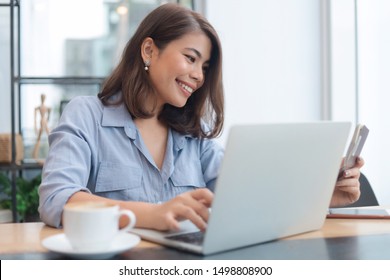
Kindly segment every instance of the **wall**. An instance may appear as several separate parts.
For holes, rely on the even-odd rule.
[[[296,0],[290,1],[256,0],[228,1],[222,0],[205,1],[206,16],[216,29],[220,36],[222,42],[224,55],[224,82],[226,97],[226,126],[220,141],[225,143],[228,130],[231,125],[239,123],[271,122],[312,121],[321,120],[322,110],[321,103],[322,97],[321,30],[321,12],[319,0]]]
[[[246,0],[235,1],[229,0],[199,0],[201,8],[220,34],[224,52],[224,82],[226,94],[226,124],[224,132],[219,141],[224,145],[230,126],[239,123],[307,121],[321,120],[326,116],[324,98],[328,93],[323,91],[328,85],[332,93],[330,103],[331,107],[329,117],[334,120],[360,121],[366,123],[372,131],[364,151],[366,165],[363,169],[371,181],[381,203],[390,203],[390,192],[386,191],[390,181],[386,176],[389,169],[387,159],[390,152],[387,146],[390,136],[387,121],[388,117],[388,77],[390,61],[387,54],[389,38],[387,30],[390,23],[386,13],[389,7],[386,0],[360,1],[360,45],[359,60],[359,78],[360,100],[356,98],[354,15],[354,0],[323,1],[319,0]],[[9,51],[8,46],[9,42],[8,9],[2,8],[0,12],[0,84],[2,88],[0,92],[0,132],[9,132],[10,100],[8,96],[10,79],[8,69]],[[331,2],[331,63],[332,71],[329,81],[324,80],[323,48],[327,46],[323,39],[322,28],[323,2]],[[359,105],[359,116],[355,111]]]
[[[207,16],[220,34],[224,49],[224,77],[226,93],[226,122],[225,131],[220,140],[223,144],[231,124],[247,122],[292,121],[319,120],[321,116],[321,63],[320,4],[320,0],[299,0],[287,1],[259,0],[226,1],[221,0],[211,0],[203,3]]]
[[[207,17],[220,34],[224,50],[224,77],[227,107],[225,132],[220,140],[224,144],[230,126],[236,123],[279,121],[307,121],[325,119],[365,123],[370,129],[370,135],[362,154],[367,163],[362,169],[369,179],[381,205],[390,204],[389,180],[387,173],[390,169],[388,144],[390,140],[389,111],[389,95],[390,57],[388,53],[390,39],[389,34],[390,21],[388,16],[390,9],[390,3],[385,0],[360,1],[350,0],[320,1],[302,0],[281,1],[263,0],[226,1],[214,0],[204,2]],[[324,16],[329,13],[327,31],[321,28]],[[357,3],[357,18],[355,18],[355,3]],[[329,36],[328,41],[322,39]]]
[[[390,56],[388,51],[390,46],[390,36],[388,31],[390,27],[390,3],[386,0],[372,0],[368,1],[362,0],[333,0],[331,4],[331,22],[332,44],[331,48],[332,58],[332,119],[337,120],[352,120],[357,123],[364,123],[371,130],[362,154],[366,162],[362,170],[368,178],[381,205],[390,205],[390,193],[388,189],[390,182],[387,172],[390,168],[389,158],[390,152],[388,145],[390,141],[390,130],[388,122],[390,118],[389,111],[390,100],[389,96]],[[357,13],[355,19],[355,9]]]
[[[368,177],[378,197],[379,203],[385,205],[390,205],[390,190],[389,192],[390,180],[388,173],[390,170],[390,127],[389,123],[390,117],[390,113],[389,109],[390,105],[390,85],[389,81],[390,75],[390,56],[389,52],[390,48],[390,2],[386,0],[372,0],[368,1],[358,1],[358,25],[359,35],[357,39],[358,43],[358,57],[359,121],[366,123],[370,130],[370,135],[364,151],[364,157],[366,161],[366,165],[365,169]]]

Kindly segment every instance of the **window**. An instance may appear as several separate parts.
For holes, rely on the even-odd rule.
[[[387,204],[390,200],[390,193],[388,189],[390,181],[387,175],[390,168],[389,158],[390,154],[390,128],[387,121],[390,117],[389,109],[390,101],[390,85],[388,81],[390,76],[390,35],[388,31],[390,27],[390,2],[386,0],[345,0],[341,1],[331,1],[332,31],[332,64],[333,120],[347,120],[364,123],[371,131],[362,155],[366,162],[362,170],[368,178],[378,198],[380,204]]]
[[[22,132],[25,148],[25,158],[31,158],[37,137],[36,126],[39,130],[39,115],[37,120],[35,110],[41,103],[41,95],[45,96],[45,105],[51,108],[49,123],[49,129],[55,127],[60,116],[61,111],[69,100],[75,95],[97,95],[104,79],[118,62],[124,47],[145,15],[158,6],[170,1],[154,0],[23,0],[16,2],[15,15],[15,58],[20,58],[20,69],[15,61],[15,75],[17,79],[15,85],[16,107],[16,130]],[[0,56],[2,62],[0,72],[1,83],[6,85],[5,104],[10,104],[10,74],[9,64],[10,42],[9,38],[10,28],[10,10],[8,1],[0,10]],[[39,158],[44,158],[48,149],[46,132],[41,139]],[[10,131],[10,124],[2,121],[9,119],[10,113],[7,108],[5,116],[1,115],[2,122],[1,129],[4,133]],[[171,2],[179,2],[191,8],[193,2],[188,0]],[[17,32],[18,13],[20,10],[20,33]],[[20,38],[20,51],[17,43]]]

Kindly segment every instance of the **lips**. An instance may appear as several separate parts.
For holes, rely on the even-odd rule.
[[[178,85],[182,88],[187,92],[190,94],[192,94],[195,90],[195,89],[188,85],[178,80],[177,81]]]

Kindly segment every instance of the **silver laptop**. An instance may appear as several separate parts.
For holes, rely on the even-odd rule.
[[[201,234],[191,222],[183,221],[179,232],[162,232],[145,229],[136,229],[132,231],[144,239],[161,244],[196,253],[206,255],[265,242],[292,235],[320,229],[324,223],[350,130],[352,124],[344,122],[316,122],[312,123],[298,123],[239,125],[231,128],[228,139],[224,158],[216,184],[215,195],[206,232]]]

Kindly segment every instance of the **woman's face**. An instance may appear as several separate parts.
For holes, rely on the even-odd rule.
[[[177,40],[171,42],[162,50],[160,50],[154,45],[150,61],[149,74],[153,85],[157,93],[157,104],[160,107],[167,103],[176,107],[183,107],[191,95],[196,93],[195,91],[203,85],[206,71],[209,63],[211,52],[211,43],[209,39],[204,33],[198,32],[194,32],[186,35]]]

